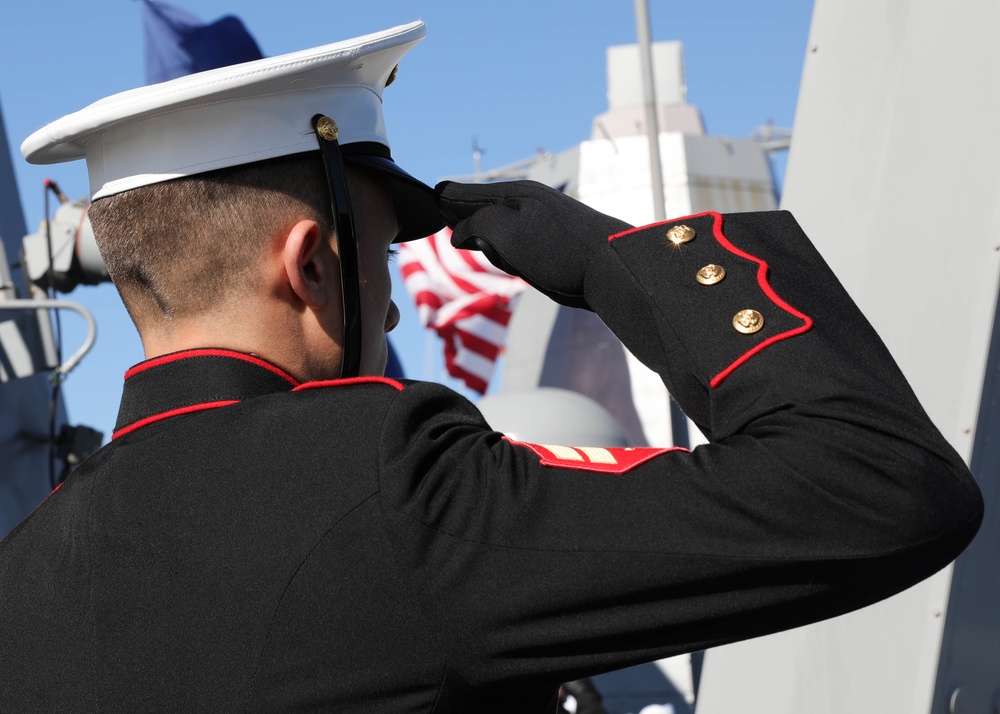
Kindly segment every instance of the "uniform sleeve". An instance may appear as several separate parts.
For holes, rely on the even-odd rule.
[[[560,452],[514,443],[489,429],[473,405],[442,386],[415,383],[399,394],[383,425],[380,471],[387,520],[402,566],[412,572],[454,666],[475,687],[503,680],[544,684],[794,627],[861,607],[907,588],[949,563],[974,536],[982,516],[982,497],[962,461],[928,420],[882,343],[788,213],[698,216],[615,235],[586,278],[586,299],[639,359],[660,373],[671,392],[712,441],[694,450],[609,452],[615,468],[593,451]]]

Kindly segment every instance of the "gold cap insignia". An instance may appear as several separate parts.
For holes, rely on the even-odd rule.
[[[339,134],[339,129],[335,121],[327,116],[321,116],[316,123],[316,132],[321,138],[327,141],[337,141]]]

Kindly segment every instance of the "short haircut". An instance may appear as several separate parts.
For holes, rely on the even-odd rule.
[[[325,172],[318,151],[273,159],[144,186],[97,200],[88,211],[102,257],[128,311],[139,330],[158,321],[191,317],[208,312],[217,304],[257,285],[259,258],[271,239],[301,219],[317,220],[326,235],[333,236],[333,224]]]

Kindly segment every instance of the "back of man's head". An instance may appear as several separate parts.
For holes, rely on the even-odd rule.
[[[333,231],[323,166],[317,153],[307,153],[253,163],[145,186],[96,200],[89,213],[101,253],[121,297],[140,332],[164,321],[174,322],[224,310],[231,300],[250,299],[259,284],[262,257],[273,240],[298,220],[315,220],[329,236]]]

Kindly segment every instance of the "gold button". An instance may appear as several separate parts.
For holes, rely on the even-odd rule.
[[[761,313],[751,309],[745,309],[737,313],[733,319],[733,325],[736,330],[743,334],[752,334],[762,330],[764,323],[764,319]]]
[[[335,121],[327,116],[321,116],[316,122],[316,132],[321,138],[327,141],[334,141],[338,139],[339,133],[339,129]]]
[[[696,236],[696,231],[692,228],[686,225],[679,225],[673,227],[667,231],[666,237],[675,245],[679,245],[692,241]]]
[[[713,285],[723,280],[726,275],[725,269],[721,266],[713,264],[709,264],[701,268],[696,275],[697,281],[703,285]]]

